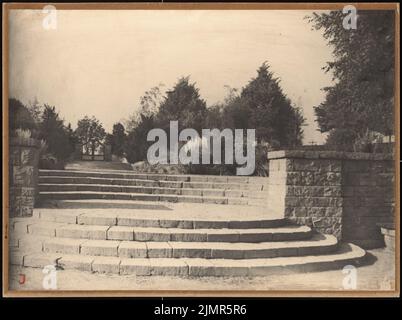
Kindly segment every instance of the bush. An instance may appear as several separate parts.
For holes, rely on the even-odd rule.
[[[20,128],[15,130],[11,133],[11,137],[12,136],[24,139],[30,139],[32,135],[32,134],[31,130],[27,129],[20,129]]]
[[[267,156],[268,155],[269,147],[268,145],[260,145],[260,144],[256,146],[256,156],[255,171],[253,175],[258,176],[268,176],[269,168],[269,164]]]
[[[356,152],[366,152],[371,153],[376,151],[375,147],[378,143],[382,143],[382,137],[377,133],[367,130],[364,134],[358,135],[358,136],[354,142],[353,146],[353,150]]]
[[[10,136],[15,135],[17,129],[26,130],[30,130],[30,137],[36,138],[37,132],[37,125],[28,108],[22,104],[19,100],[13,98],[9,98],[9,124]]]
[[[60,170],[64,170],[65,166],[65,162],[62,160],[58,160],[56,157],[49,153],[47,153],[40,156],[39,164],[39,168],[41,169]]]

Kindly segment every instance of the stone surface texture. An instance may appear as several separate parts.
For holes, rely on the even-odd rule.
[[[395,205],[394,162],[391,155],[385,154],[374,154],[319,151],[277,151],[268,154],[269,164],[269,181],[267,205],[270,211],[274,213],[284,212],[285,217],[299,224],[311,226],[323,233],[335,235],[340,240],[354,243],[366,248],[375,248],[383,245],[383,237],[377,223],[393,222]]]
[[[10,138],[9,161],[9,199],[10,217],[17,217],[32,216],[35,202],[38,197],[38,172],[39,150],[39,142],[34,139]]]

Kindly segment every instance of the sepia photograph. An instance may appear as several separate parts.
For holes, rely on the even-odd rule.
[[[399,10],[396,3],[270,4],[185,4],[149,3],[13,4],[3,4],[3,295],[8,296],[308,296],[399,296],[400,150],[399,97]]]

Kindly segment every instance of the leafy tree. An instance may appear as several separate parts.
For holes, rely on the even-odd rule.
[[[65,127],[64,122],[59,116],[54,106],[50,106],[46,104],[43,107],[43,112],[41,117],[41,121],[39,125],[39,138],[45,141],[47,145],[48,152],[55,156],[58,160],[65,160],[71,155],[74,150],[74,142],[71,138],[71,132],[69,127]]]
[[[125,152],[128,162],[133,163],[147,159],[147,151],[149,147],[152,143],[147,141],[147,135],[149,131],[155,127],[154,118],[151,114],[151,116],[140,115],[141,118],[137,126],[128,133],[125,146]]]
[[[36,123],[39,123],[41,120],[41,118],[43,111],[44,106],[40,104],[37,98],[35,97],[33,101],[29,101],[28,105],[27,106],[28,109]]]
[[[71,123],[68,123],[66,130],[70,145],[74,148],[76,147],[74,147],[79,141],[79,140],[75,133],[75,132],[72,128]]]
[[[222,128],[223,126],[223,119],[224,105],[222,104],[216,104],[212,106],[207,108],[205,118],[205,127],[208,128]]]
[[[126,124],[127,131],[130,131],[137,127],[142,120],[142,116],[145,116],[146,118],[155,117],[159,110],[160,105],[164,99],[162,91],[163,83],[161,83],[157,86],[155,86],[145,92],[143,96],[140,97],[140,105],[138,110],[132,114]]]
[[[328,62],[324,68],[325,72],[331,72],[335,81],[334,86],[323,88],[326,93],[325,101],[315,107],[315,111],[321,132],[329,132],[327,143],[338,145],[352,145],[356,139],[368,130],[377,132],[387,135],[393,135],[394,81],[394,74],[395,70],[394,63],[394,11],[358,11],[357,28],[348,30],[343,27],[342,22],[345,15],[340,11],[332,11],[328,13],[315,13],[308,19],[316,30],[323,30],[323,34],[329,45],[333,47],[334,61]]]
[[[189,77],[181,78],[180,79],[171,91],[168,91],[165,100],[161,103],[159,111],[156,119],[159,126],[168,132],[170,121],[179,121],[179,130],[186,128],[192,128],[200,132],[203,127],[204,119],[206,112],[206,102],[200,98],[199,91],[195,84],[189,82]]]
[[[99,148],[106,135],[106,132],[103,127],[99,120],[92,116],[92,118],[85,116],[84,118],[78,121],[77,128],[75,133],[79,141],[84,145],[84,153],[94,155],[96,150]]]
[[[147,135],[150,130],[156,127],[155,120],[159,111],[160,105],[164,99],[162,91],[163,84],[161,83],[157,86],[155,86],[145,92],[143,96],[141,96],[139,108],[130,118],[126,123],[127,132],[126,135],[126,144],[125,142],[124,150],[127,160],[132,163],[139,161],[145,160],[147,155],[147,149],[153,143],[147,142]]]
[[[122,157],[124,154],[126,139],[127,135],[126,135],[124,126],[120,123],[113,124],[113,128],[112,135],[110,135],[110,141],[112,154]]]

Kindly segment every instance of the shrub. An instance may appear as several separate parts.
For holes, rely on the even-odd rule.
[[[56,158],[56,157],[49,153],[46,153],[40,156],[39,164],[39,168],[41,169],[60,170],[64,170],[65,164],[63,160],[60,160]]]
[[[375,152],[375,145],[379,143],[382,143],[382,139],[381,135],[375,132],[370,131],[367,129],[363,134],[359,134],[355,141],[354,140],[353,149],[356,152]]]
[[[17,129],[12,132],[12,136],[13,136],[24,139],[30,139],[32,135],[32,134],[31,130],[27,129],[19,129],[21,128]]]
[[[22,102],[13,98],[9,98],[9,132],[10,136],[18,136],[18,134],[22,134],[24,136],[28,134],[20,131],[16,132],[17,129],[24,130],[30,130],[29,137],[36,138],[38,133],[37,130],[37,124],[34,119],[28,108],[24,106]]]

